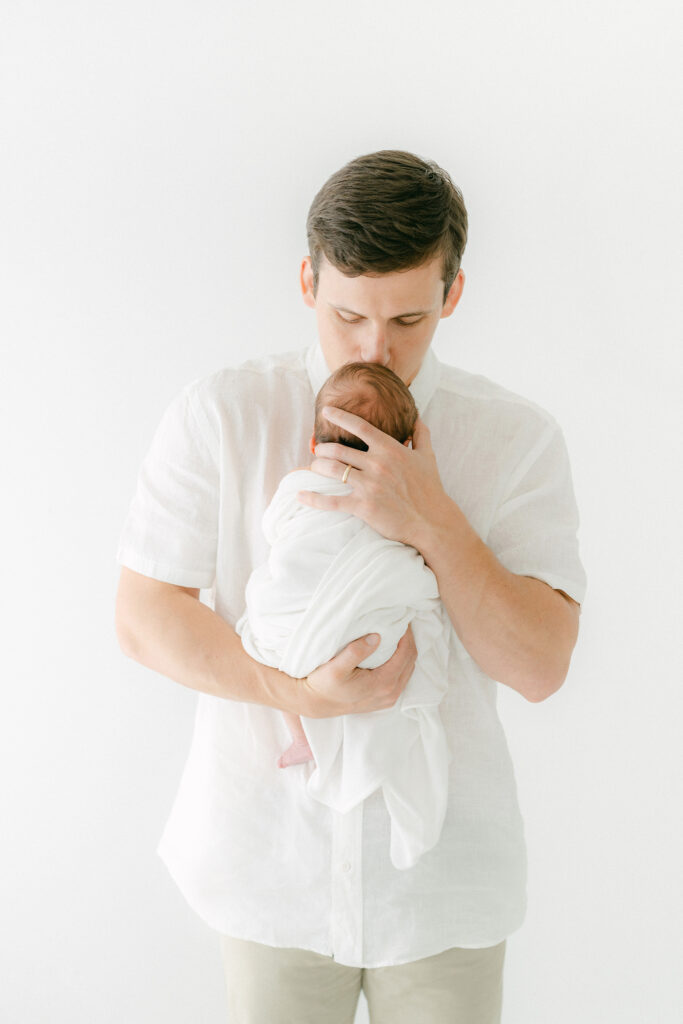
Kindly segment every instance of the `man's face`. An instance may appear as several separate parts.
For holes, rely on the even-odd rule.
[[[442,258],[438,256],[430,262],[406,271],[372,276],[347,277],[324,259],[321,265],[317,295],[313,296],[313,274],[309,257],[304,258],[301,269],[301,285],[304,302],[316,311],[320,344],[331,372],[350,361],[377,362],[390,367],[408,386],[416,376],[440,319],[450,315],[458,302],[464,285],[464,273],[460,270],[443,304]]]

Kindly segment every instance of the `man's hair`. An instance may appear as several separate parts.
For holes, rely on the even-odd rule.
[[[307,219],[307,236],[316,295],[323,257],[339,271],[350,277],[366,274],[381,274],[415,268],[441,254],[443,261],[444,301],[459,269],[467,239],[468,219],[462,195],[446,171],[433,161],[426,161],[408,151],[384,150],[355,158],[330,177],[314,198]]]
[[[367,444],[359,438],[325,419],[321,411],[323,406],[332,405],[358,415],[402,443],[412,437],[418,413],[413,397],[409,389],[393,371],[377,363],[361,362],[350,362],[337,369],[328,379],[317,394],[315,406],[315,437],[317,443],[336,442],[364,451],[368,450]]]

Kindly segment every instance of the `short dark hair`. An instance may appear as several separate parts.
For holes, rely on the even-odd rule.
[[[355,158],[330,177],[315,196],[307,217],[307,236],[316,295],[322,257],[347,276],[388,273],[417,267],[439,255],[443,257],[444,302],[459,269],[467,240],[468,218],[462,195],[446,171],[433,161],[426,161],[413,153],[397,150],[384,150]]]
[[[380,364],[360,361],[344,364],[329,377],[318,393],[315,405],[315,437],[317,443],[336,442],[365,451],[369,450],[367,444],[359,438],[325,419],[322,414],[322,407],[329,404],[361,416],[373,425],[402,443],[412,437],[418,415],[418,411],[410,390],[392,370]]]

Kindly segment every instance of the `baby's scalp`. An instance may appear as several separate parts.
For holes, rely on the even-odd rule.
[[[330,376],[318,393],[315,406],[315,433],[316,443],[336,442],[367,451],[367,445],[354,435],[325,419],[322,415],[322,406],[331,405],[358,415],[402,443],[412,437],[418,414],[413,397],[409,389],[394,372],[378,363],[352,362],[343,365]]]

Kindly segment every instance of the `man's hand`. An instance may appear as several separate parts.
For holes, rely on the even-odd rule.
[[[346,511],[359,517],[388,539],[410,544],[419,550],[419,540],[428,525],[450,501],[441,482],[428,428],[419,418],[414,433],[412,450],[358,416],[344,410],[325,406],[323,413],[327,419],[362,439],[368,446],[367,453],[335,442],[316,445],[316,457],[310,468],[321,475],[341,480],[347,467],[351,467],[345,481],[353,488],[353,493],[345,496],[324,495],[305,491],[299,492],[298,499],[301,503],[317,509]]]
[[[354,641],[328,662],[318,667],[306,678],[299,681],[297,713],[312,718],[321,718],[386,709],[394,705],[407,684],[414,670],[417,652],[410,625],[391,658],[382,665],[374,669],[359,669],[358,665],[376,649],[377,642],[369,646],[366,636]]]

